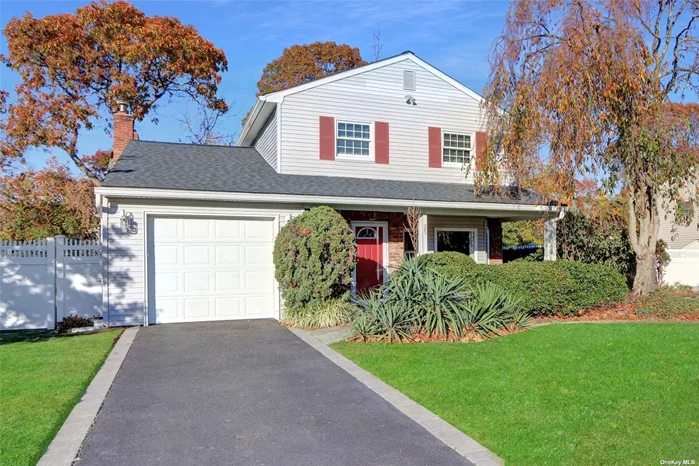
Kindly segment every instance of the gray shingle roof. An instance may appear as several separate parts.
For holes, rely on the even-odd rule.
[[[537,204],[539,198],[532,192],[524,191],[521,197],[511,196],[476,196],[473,185],[449,183],[421,182],[359,178],[278,174],[253,147],[231,147],[143,141],[131,141],[118,161],[106,176],[102,186],[111,187],[151,188],[202,191],[354,197],[432,201]]]

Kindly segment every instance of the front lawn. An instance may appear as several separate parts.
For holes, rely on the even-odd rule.
[[[336,343],[333,348],[435,413],[484,445],[513,465],[541,465],[660,464],[661,460],[699,460],[699,324],[644,323],[602,324],[581,323],[549,325],[479,343],[428,343],[424,344]]]
[[[33,332],[7,333],[0,336],[0,465],[34,465],[38,461],[106,358],[122,330],[110,330],[90,335],[72,335],[60,336],[53,332]]]

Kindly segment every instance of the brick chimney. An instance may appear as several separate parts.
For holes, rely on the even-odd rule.
[[[113,113],[113,149],[112,160],[110,166],[113,166],[121,156],[129,141],[133,139],[138,139],[138,135],[134,128],[134,117],[127,112],[127,103],[123,101],[119,100],[116,102],[118,107],[117,111]]]

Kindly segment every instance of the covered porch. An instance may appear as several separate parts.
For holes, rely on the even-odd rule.
[[[409,207],[365,210],[346,207],[337,209],[352,227],[358,239],[358,244],[371,240],[373,260],[382,269],[384,277],[399,267],[405,258],[434,252],[455,251],[469,255],[479,264],[499,264],[503,262],[502,227],[504,222],[542,218],[546,218],[545,247],[547,260],[555,260],[556,240],[555,224],[558,218],[558,207],[527,205],[508,205],[507,208],[489,209],[485,208],[481,209],[418,208],[420,213],[415,241],[411,238],[407,215]]]

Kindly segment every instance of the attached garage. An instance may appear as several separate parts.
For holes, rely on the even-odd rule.
[[[149,324],[264,318],[275,318],[274,296],[275,292],[274,269],[273,265],[274,219],[242,218],[147,216],[147,270],[148,320]]]

